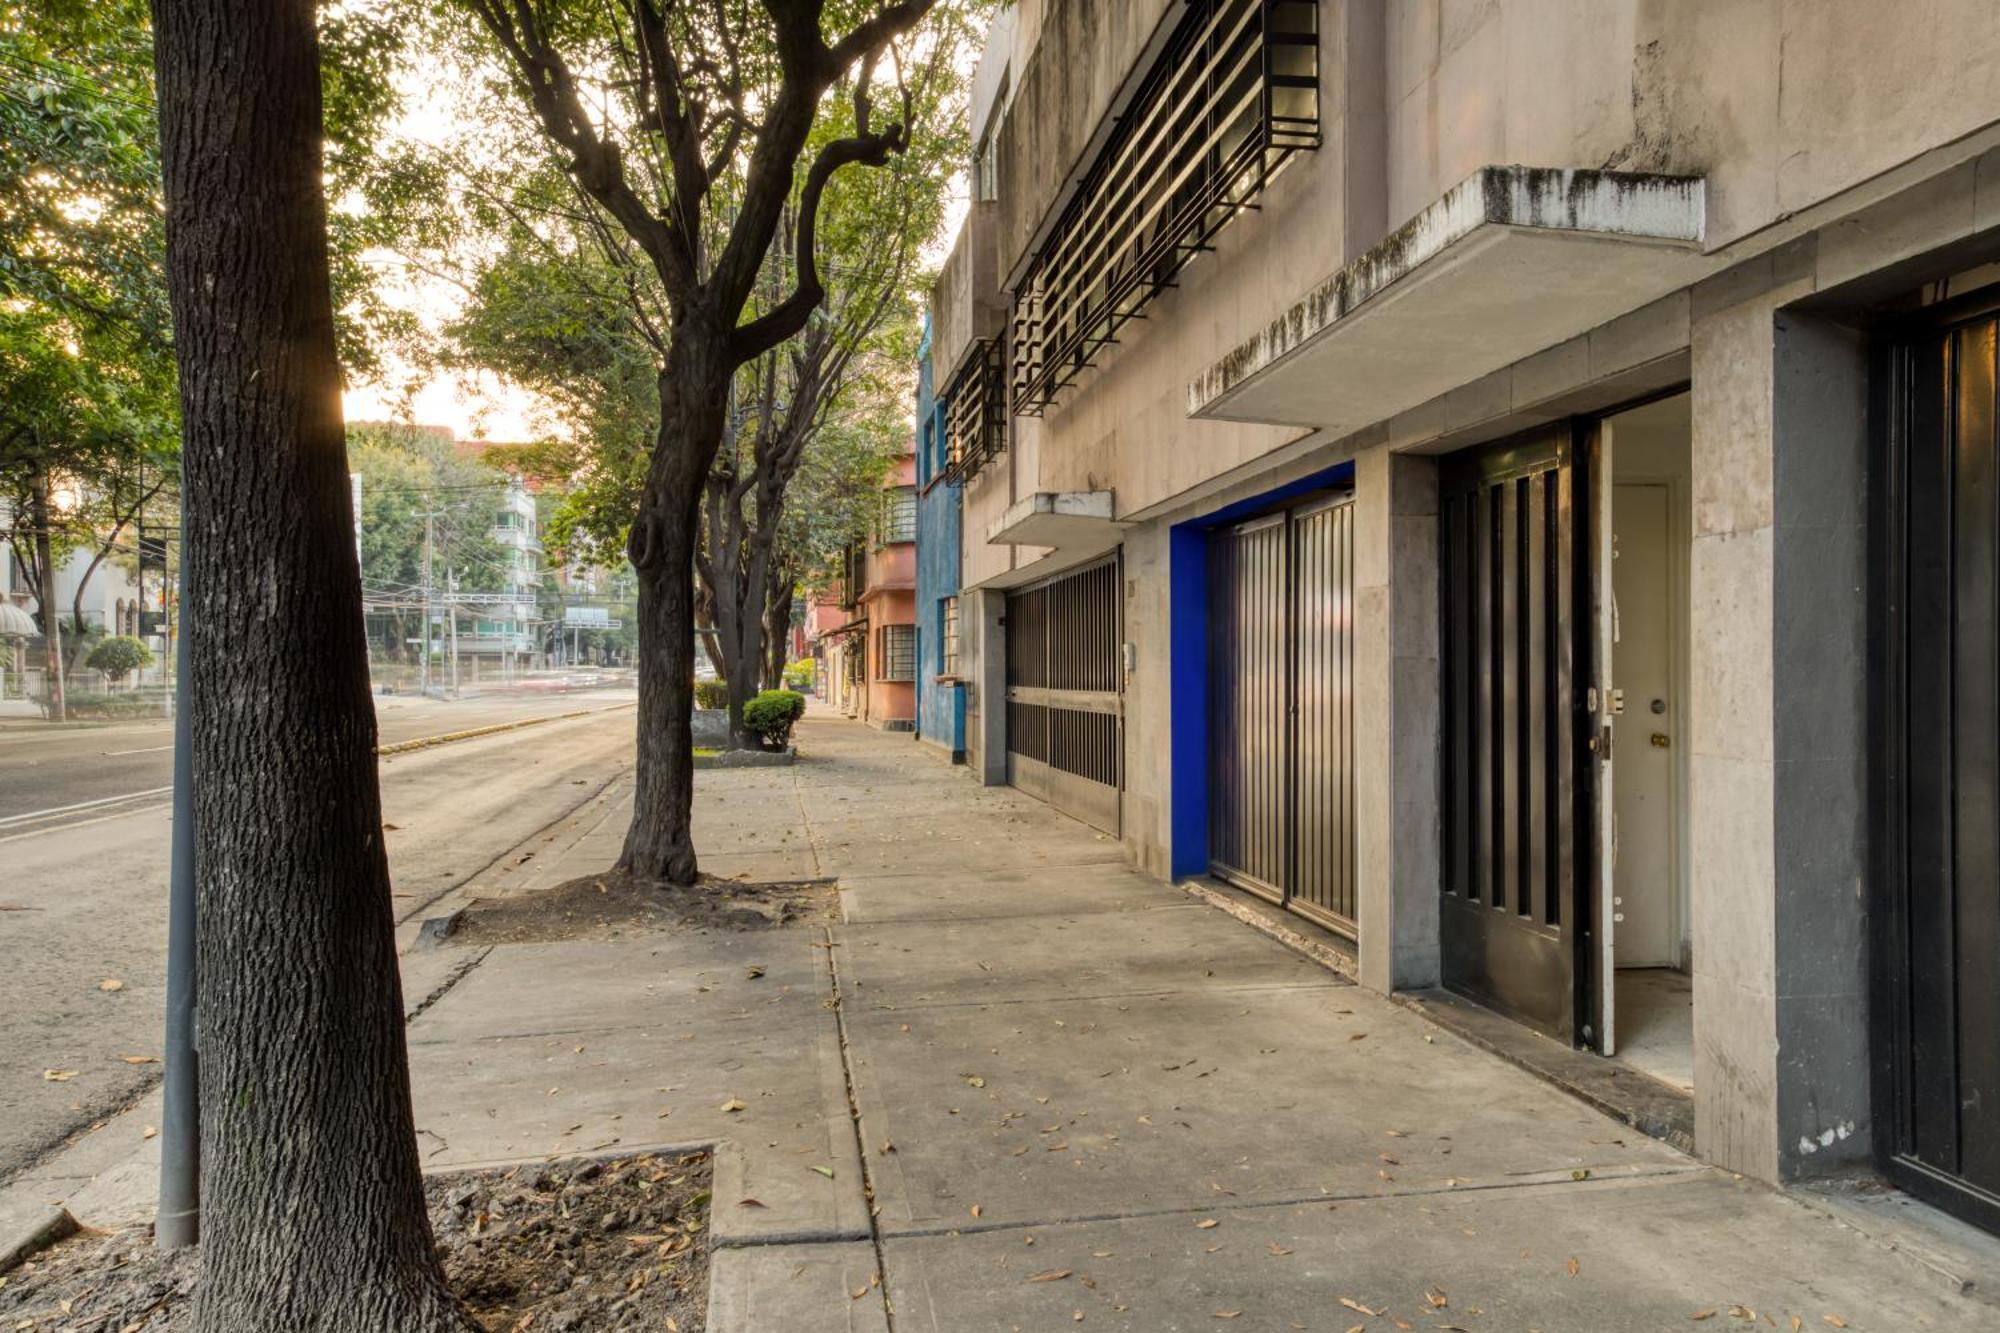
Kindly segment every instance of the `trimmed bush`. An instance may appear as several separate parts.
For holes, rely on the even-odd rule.
[[[137,637],[120,635],[106,638],[95,644],[84,658],[84,664],[87,668],[101,671],[115,682],[120,681],[127,673],[152,665],[155,659],[149,648]]]
[[[728,684],[720,679],[697,679],[694,684],[694,702],[696,708],[707,710],[719,710],[728,708]]]
[[[806,692],[813,688],[815,677],[815,660],[810,658],[804,658],[788,664],[784,669],[783,675],[785,687],[791,691]]]
[[[745,727],[759,736],[767,749],[780,750],[787,746],[794,725],[805,709],[805,695],[789,690],[761,691],[744,705],[743,716]]]

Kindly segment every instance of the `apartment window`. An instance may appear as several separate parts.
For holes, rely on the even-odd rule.
[[[959,604],[956,595],[942,600],[941,609],[942,628],[941,632],[942,674],[946,676],[957,676],[959,672],[959,635],[958,622]]]
[[[885,681],[913,681],[915,677],[916,651],[916,632],[914,624],[886,625],[879,628],[876,650],[877,679]]]
[[[1005,446],[1006,423],[1002,352],[997,339],[976,340],[966,359],[955,372],[942,397],[946,427],[945,431],[946,475],[949,481],[962,484],[974,476]]]
[[[916,541],[916,496],[914,487],[899,487],[889,493],[882,540],[884,544]]]

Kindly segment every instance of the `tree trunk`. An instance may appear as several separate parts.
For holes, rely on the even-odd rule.
[[[793,599],[793,584],[786,571],[775,563],[766,599],[764,629],[767,657],[765,671],[767,689],[785,688],[784,671],[789,655],[789,637]]]
[[[36,579],[46,653],[48,720],[60,723],[66,720],[65,674],[62,654],[60,615],[56,605],[56,579],[51,532],[52,514],[49,472],[44,466],[37,474],[33,498],[34,507]]]
[[[688,885],[698,878],[698,865],[691,834],[693,779],[694,550],[700,522],[700,485],[722,433],[729,369],[716,353],[724,338],[705,339],[676,328],[676,347],[701,347],[711,359],[700,370],[671,366],[661,374],[661,425],[641,507],[628,539],[628,555],[638,576],[637,623],[638,716],[633,816],[618,867],[638,877]]]
[[[476,1328],[447,1291],[431,1244],[415,1137],[387,863],[383,845],[358,572],[352,537],[322,199],[320,85],[313,5],[246,0],[155,0],[154,22],[175,335],[180,369],[187,538],[184,598],[199,886],[197,928],[203,1255],[192,1326],[197,1333],[310,1328],[317,1333],[425,1333]]]

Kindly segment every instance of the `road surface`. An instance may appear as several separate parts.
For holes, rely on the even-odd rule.
[[[37,821],[24,833],[0,825],[0,970],[7,1000],[0,1007],[0,1182],[6,1181],[63,1140],[137,1098],[159,1075],[158,1057],[162,1041],[169,820],[165,805],[137,803],[74,813],[53,828]],[[583,802],[631,763],[633,711],[619,708],[384,758],[380,772],[398,920],[409,916]],[[165,734],[159,727],[117,727],[0,737],[0,818],[168,783],[172,751],[151,749]],[[582,708],[605,709],[632,697],[629,693],[384,709],[384,742]],[[99,764],[130,760],[115,785]]]

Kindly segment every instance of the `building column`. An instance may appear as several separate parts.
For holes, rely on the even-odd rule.
[[[1727,276],[1697,295],[1693,333],[1693,509],[1690,590],[1689,797],[1697,1151],[1724,1167],[1771,1181],[1849,1170],[1870,1158],[1866,937],[1866,605],[1867,357],[1862,337],[1827,318],[1782,308],[1810,290],[1810,253],[1775,255],[1752,274]]]
[[[1430,987],[1438,982],[1439,809],[1438,503],[1436,459],[1375,449],[1356,458],[1354,760],[1360,978],[1365,986],[1384,991]]]
[[[1004,617],[1007,599],[1003,590],[979,588],[960,594],[961,672],[966,677],[967,703],[966,728],[967,761],[982,785],[997,786],[1007,783],[1006,744],[1006,670]]]

